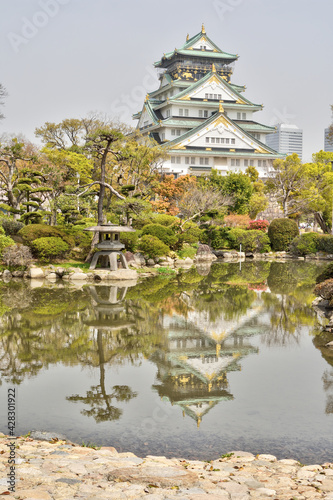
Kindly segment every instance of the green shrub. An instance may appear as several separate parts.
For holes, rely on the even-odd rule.
[[[136,231],[137,232],[128,232],[120,233],[120,241],[125,244],[125,248],[126,250],[134,253],[137,249],[139,236],[140,232]]]
[[[190,244],[194,244],[200,242],[204,233],[204,231],[198,227],[195,223],[191,222],[187,222],[184,226],[184,232],[178,235],[179,246],[181,247],[184,243]]]
[[[213,249],[216,250],[224,248],[230,248],[229,233],[231,229],[230,227],[214,227],[216,228],[209,229],[206,231],[207,237],[208,235],[208,240],[210,240],[210,244]]]
[[[332,254],[333,254],[333,235],[325,234],[318,234],[318,241],[317,243],[318,251],[326,252]]]
[[[141,238],[139,247],[142,252],[150,258],[152,258],[167,255],[170,250],[168,246],[156,237],[151,235],[146,234]]]
[[[179,226],[180,220],[178,217],[166,214],[154,214],[153,221],[154,224],[159,224],[163,226],[171,226],[174,224]]]
[[[299,235],[299,231],[296,222],[290,219],[284,218],[277,218],[272,221],[268,229],[268,234],[271,244],[273,251],[287,251],[291,242],[295,237]]]
[[[257,252],[262,253],[270,251],[270,242],[269,238],[267,234],[260,230],[246,230],[238,228],[231,228],[228,234],[228,238],[230,243],[231,248],[238,250],[242,244],[242,251],[247,252]]]
[[[69,247],[73,248],[75,245],[75,239],[72,235],[67,234],[62,230],[56,227],[43,224],[32,224],[24,227],[17,233],[22,239],[24,244],[31,247],[34,240],[41,238],[50,237],[54,237],[62,239]]]
[[[32,261],[32,256],[30,248],[26,246],[22,245],[13,245],[4,249],[2,258],[7,267],[15,268],[18,267],[26,269],[30,265]]]
[[[71,227],[56,227],[60,232],[62,239],[72,246],[70,247],[74,246],[79,247],[86,250],[87,248],[89,251],[91,243],[93,234],[91,232],[85,231],[80,227],[75,225]],[[65,239],[66,237],[70,237],[70,239]]]
[[[8,236],[4,235],[1,231],[0,236],[0,256],[2,256],[4,249],[10,246],[15,245],[15,243],[10,236]]]
[[[160,224],[147,224],[142,230],[142,235],[149,235],[154,236],[157,238],[169,247],[173,247],[177,244],[178,239],[176,235],[173,230],[168,227],[164,226]]]
[[[333,263],[329,263],[324,269],[316,278],[316,283],[320,283],[326,280],[331,279],[333,278]]]
[[[290,245],[290,250],[294,255],[301,256],[305,256],[311,254],[316,253],[318,249],[318,233],[310,232],[312,233],[305,233],[296,237],[292,241]]]
[[[16,235],[20,229],[24,228],[24,224],[20,222],[10,218],[2,218],[0,221],[3,228],[7,236]]]
[[[32,250],[36,253],[37,257],[44,261],[48,261],[54,258],[61,257],[69,250],[69,245],[59,237],[43,237],[35,239],[32,243]]]

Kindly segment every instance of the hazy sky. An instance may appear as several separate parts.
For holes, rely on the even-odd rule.
[[[264,111],[256,113],[255,120],[269,124],[280,122],[294,123],[303,129],[303,161],[309,160],[313,152],[323,149],[324,128],[331,122],[330,104],[333,104],[333,26],[333,1],[328,0],[170,0],[166,2],[157,0],[16,0],[0,2],[0,82],[6,87],[9,94],[4,111],[7,118],[0,123],[0,132],[21,133],[34,142],[34,129],[47,121],[58,122],[65,118],[82,117],[92,111],[100,111],[131,123],[131,114],[141,109],[146,92],[157,88],[152,63],[160,59],[163,53],[170,51],[184,43],[187,32],[192,36],[200,31],[203,21],[209,37],[222,49],[241,56],[236,63],[232,81],[247,86],[245,96],[254,102],[264,104]]]

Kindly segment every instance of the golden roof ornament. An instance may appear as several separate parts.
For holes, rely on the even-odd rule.
[[[145,102],[148,102],[149,100],[149,94],[147,93],[145,100]]]
[[[216,73],[216,68],[214,62],[212,65],[212,73]]]
[[[202,34],[206,34],[205,27],[204,28],[204,23],[202,23],[202,27],[201,32]]]
[[[221,101],[220,100],[219,107],[219,113],[223,113],[224,111],[224,109]]]
[[[186,39],[186,41],[189,41],[189,34],[187,34]]]

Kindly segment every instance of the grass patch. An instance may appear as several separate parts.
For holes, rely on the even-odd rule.
[[[197,250],[197,248],[195,248],[189,245],[184,245],[184,247],[176,253],[180,259],[185,259],[188,257],[192,259],[196,256]]]
[[[96,450],[100,450],[101,448],[101,447],[96,445],[96,444],[90,442],[86,443],[83,441],[82,440],[81,447],[85,447],[90,448]]]
[[[156,269],[159,275],[174,275],[178,273],[175,270],[168,267],[161,267]]]

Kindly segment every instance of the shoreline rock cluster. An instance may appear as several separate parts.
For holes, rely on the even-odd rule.
[[[34,440],[29,436],[13,438],[0,434],[0,467],[2,479],[0,479],[0,494],[11,500],[71,500],[75,498],[89,500],[103,499],[118,500],[172,500],[253,500],[257,499],[290,500],[333,499],[333,463],[327,462],[321,465],[316,464],[304,466],[294,459],[277,460],[274,455],[262,454],[256,456],[251,453],[235,451],[209,462],[157,456],[138,457],[132,453],[119,453],[112,447],[104,447],[97,449],[79,446],[55,437],[48,441]],[[9,443],[14,441],[16,446],[15,483],[15,492],[8,491],[7,483]]]

